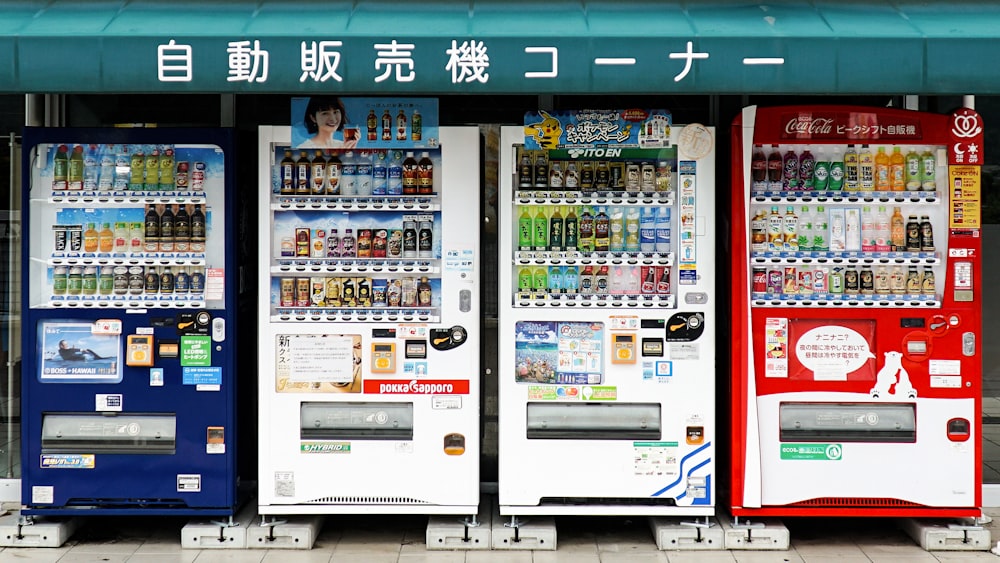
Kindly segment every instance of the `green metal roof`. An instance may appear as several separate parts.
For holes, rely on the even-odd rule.
[[[322,92],[395,94],[476,93],[813,93],[994,94],[1000,92],[1000,76],[989,64],[1000,43],[1000,2],[781,1],[763,3],[734,1],[496,0],[436,1],[344,0],[218,0],[8,0],[0,5],[0,92]],[[335,73],[341,80],[304,77],[303,42],[338,41]],[[189,70],[185,80],[161,80],[159,46],[188,48]],[[248,78],[233,71],[232,42],[258,41],[258,75]],[[379,45],[393,42],[407,47],[385,58],[398,62],[379,65]],[[459,76],[452,70],[479,60],[478,75],[471,71]],[[266,76],[260,76],[261,53],[267,52]],[[450,66],[452,41],[456,41],[456,63]],[[489,56],[485,63],[469,42]]]

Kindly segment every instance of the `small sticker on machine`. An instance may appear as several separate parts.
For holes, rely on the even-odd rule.
[[[274,472],[274,494],[278,497],[293,497],[295,494],[295,487],[294,472],[286,471]]]
[[[54,501],[54,486],[32,486],[32,504],[52,504]]]
[[[961,388],[961,376],[954,376],[932,375],[930,378],[930,388]]]
[[[201,474],[178,474],[176,480],[177,492],[201,492]]]
[[[933,376],[936,375],[961,375],[961,360],[929,360],[929,374]]]
[[[453,410],[462,408],[462,398],[459,396],[432,396],[432,409],[437,410]]]

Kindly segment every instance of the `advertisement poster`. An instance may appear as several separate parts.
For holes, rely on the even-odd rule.
[[[955,229],[976,229],[981,228],[981,167],[969,165],[951,165],[949,169],[949,184],[951,191],[950,228]]]
[[[340,392],[345,393],[361,393],[361,335],[343,335],[293,334],[276,336],[276,359],[275,372],[277,392],[318,393]]]
[[[873,381],[876,375],[875,358],[871,351],[874,346],[876,322],[871,320],[838,319],[834,320],[792,319],[789,324],[789,342],[793,348],[789,354],[789,377],[794,380],[833,381]]]
[[[291,109],[292,149],[342,149],[435,148],[439,146],[438,114],[438,102],[436,98],[343,98],[335,96],[292,97]]]
[[[515,327],[515,381],[519,383],[574,384],[594,385],[602,382],[604,328],[603,323],[530,321],[518,321]]]
[[[550,112],[542,110],[526,113],[524,120],[525,148],[531,150],[565,148],[585,148],[597,146],[619,147],[660,148],[669,146],[672,117],[669,111],[660,109],[647,110],[637,109],[621,110],[586,110]]]
[[[121,348],[121,334],[95,334],[93,331],[95,324],[87,322],[59,321],[44,321],[39,323],[41,354],[39,380],[43,382],[75,382],[118,383],[122,378],[120,358]]]

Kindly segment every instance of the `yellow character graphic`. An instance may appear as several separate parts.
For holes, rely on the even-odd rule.
[[[543,118],[541,122],[528,125],[525,126],[525,136],[534,138],[542,149],[548,150],[557,148],[559,140],[563,132],[560,121],[544,111],[540,110],[538,111]]]

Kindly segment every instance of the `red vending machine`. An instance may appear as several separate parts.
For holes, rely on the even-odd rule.
[[[974,517],[981,513],[981,250],[980,199],[983,129],[979,114],[968,108],[946,115],[880,108],[834,106],[745,108],[733,124],[732,257],[732,512],[734,516],[860,515],[926,517]]]

